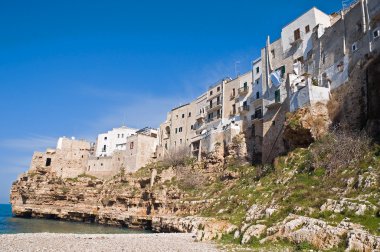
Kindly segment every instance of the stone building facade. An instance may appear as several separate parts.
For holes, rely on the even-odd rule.
[[[89,142],[82,140],[69,139],[64,137],[59,138],[56,149],[47,149],[46,152],[35,152],[31,161],[30,170],[32,171],[38,168],[47,168],[51,169],[56,172],[57,176],[65,178],[77,177],[79,175],[85,173],[86,168],[90,154],[91,146]]]
[[[366,128],[375,132],[379,128],[380,106],[374,97],[380,92],[375,80],[379,75],[377,59],[380,41],[379,6],[375,0],[359,0],[341,12],[328,15],[314,7],[282,28],[280,39],[271,42],[268,36],[266,45],[261,51],[261,57],[253,62],[251,71],[234,79],[226,78],[209,88],[206,93],[190,104],[202,104],[203,109],[196,108],[197,118],[189,118],[187,123],[196,129],[189,147],[187,141],[185,147],[190,149],[194,156],[200,158],[202,151],[206,153],[213,150],[213,144],[222,142],[227,144],[232,135],[243,133],[247,144],[248,157],[252,162],[259,163],[272,162],[275,157],[287,151],[289,147],[283,136],[286,114],[304,107],[324,104],[331,107],[333,101],[339,107],[332,110],[332,119],[340,123],[345,123],[357,129]],[[349,83],[362,83],[355,88]],[[233,128],[234,134],[226,133]],[[160,138],[159,147],[163,143]]]

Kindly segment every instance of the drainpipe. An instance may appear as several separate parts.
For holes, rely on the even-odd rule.
[[[363,31],[364,35],[367,31],[366,17],[365,12],[366,12],[365,9],[365,0],[360,0],[361,4],[362,15]]]
[[[269,56],[270,58],[269,53],[270,38],[268,35],[267,40],[265,52],[266,52],[266,58],[265,56],[266,60],[266,98],[269,98]]]
[[[373,52],[372,51],[371,31],[370,33],[371,29],[370,19],[369,15],[368,6],[367,0],[364,0],[365,7],[366,13],[367,22],[368,28],[368,32],[369,48],[369,52]]]
[[[344,56],[345,56],[347,52],[346,45],[346,28],[344,16],[344,12],[342,9],[341,14],[343,25],[343,30],[344,28],[343,33],[343,52]]]

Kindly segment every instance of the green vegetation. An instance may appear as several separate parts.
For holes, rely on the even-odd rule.
[[[181,181],[170,181],[172,185],[176,185],[186,192],[188,200],[195,199],[210,199],[214,200],[210,205],[201,210],[201,215],[208,217],[215,217],[222,220],[227,220],[233,224],[240,226],[244,220],[248,209],[254,204],[262,205],[268,207],[274,205],[278,207],[276,212],[262,221],[266,226],[271,226],[285,218],[290,214],[297,214],[325,220],[331,225],[335,226],[348,217],[350,221],[361,225],[373,234],[380,235],[380,214],[378,210],[365,212],[364,215],[359,216],[352,212],[344,210],[340,213],[334,213],[330,211],[320,211],[321,206],[329,199],[338,200],[349,198],[350,202],[357,203],[365,201],[371,203],[379,208],[380,195],[378,189],[380,182],[380,146],[371,146],[369,139],[362,135],[352,135],[333,133],[313,144],[308,148],[297,149],[285,156],[277,158],[273,165],[257,166],[228,166],[225,171],[239,174],[237,178],[223,180],[222,172],[212,180],[195,188],[181,186]],[[296,251],[307,251],[315,249],[309,244],[304,243],[296,245],[284,242],[281,246],[289,247]],[[241,237],[235,240],[232,234],[223,236],[222,244],[239,244]],[[262,249],[264,245],[260,244],[257,239],[253,239],[247,246],[253,249],[258,246]],[[377,178],[377,183],[365,186],[363,181],[371,177]],[[343,245],[333,251],[343,251],[344,245]],[[279,246],[271,244],[266,246]]]

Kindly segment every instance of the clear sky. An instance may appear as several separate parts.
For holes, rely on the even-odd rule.
[[[239,60],[238,71],[242,73],[249,70],[251,61],[258,57],[268,34],[274,40],[279,38],[282,27],[315,5],[327,13],[340,10],[341,0],[273,0],[269,1],[253,0],[180,0],[172,1],[142,0],[106,1],[86,0],[47,1],[13,0],[0,2],[0,198],[0,203],[8,203],[11,184],[19,174],[27,170],[34,150],[43,150],[48,147],[54,147],[58,136],[72,136],[94,140],[97,134],[123,124],[133,127],[158,126],[171,108],[189,101],[206,90],[209,85],[226,76],[235,76],[235,62]]]

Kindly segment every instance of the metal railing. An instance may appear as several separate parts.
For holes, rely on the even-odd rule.
[[[249,90],[249,87],[247,86],[245,86],[238,89],[239,94],[244,95],[242,94],[247,94]]]
[[[242,113],[249,111],[250,109],[249,105],[244,105],[239,107],[239,112]]]
[[[213,103],[206,106],[206,110],[209,110],[218,108],[222,106],[222,101],[218,101],[220,102],[213,102]]]

